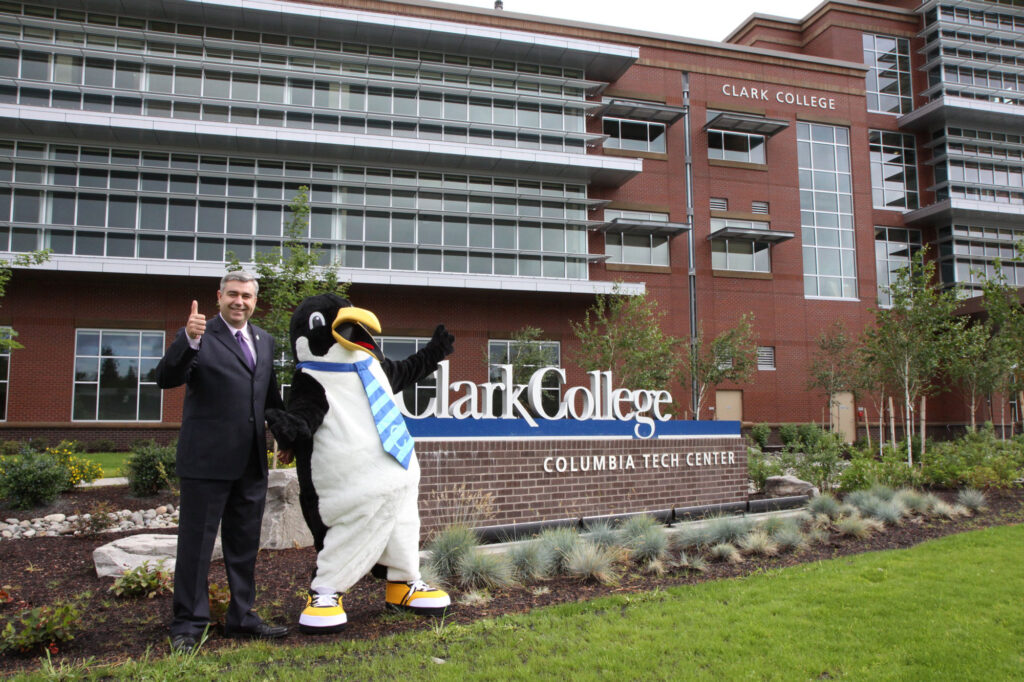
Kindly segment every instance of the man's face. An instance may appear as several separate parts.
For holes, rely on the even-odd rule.
[[[255,281],[244,282],[232,280],[225,283],[224,288],[217,292],[218,305],[222,316],[231,326],[237,329],[242,329],[253,313],[257,301]]]

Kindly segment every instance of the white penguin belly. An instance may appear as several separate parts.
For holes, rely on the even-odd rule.
[[[346,524],[356,526],[364,524],[369,516],[390,515],[397,509],[399,501],[411,485],[418,486],[419,469],[414,452],[407,471],[383,448],[362,382],[356,372],[306,371],[324,387],[328,410],[314,437],[311,464],[311,477],[319,499],[320,516],[327,526]],[[377,363],[372,363],[371,370],[383,387],[389,383]]]

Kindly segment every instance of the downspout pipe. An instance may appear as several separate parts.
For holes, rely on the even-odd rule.
[[[696,352],[698,323],[697,310],[697,292],[695,254],[695,232],[694,215],[692,153],[690,111],[690,91],[689,74],[684,71],[681,75],[682,86],[684,139],[684,170],[686,201],[686,221],[690,228],[687,232],[688,272],[690,351]],[[698,403],[698,385],[696,377],[691,377],[691,406],[694,410]],[[694,414],[692,418],[697,419],[700,415]]]

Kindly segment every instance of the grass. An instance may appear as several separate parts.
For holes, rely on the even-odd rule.
[[[117,477],[125,475],[122,471],[122,467],[131,453],[127,452],[97,452],[93,453],[80,453],[81,457],[97,462],[102,468],[104,478]]]
[[[113,676],[132,679],[213,678],[220,680],[285,679],[303,680],[336,679],[342,670],[346,679],[461,680],[465,679],[562,680],[633,679],[731,679],[970,680],[1021,679],[1024,625],[1015,596],[1024,592],[1024,572],[1020,571],[1024,525],[996,527],[950,536],[903,550],[869,553],[756,574],[740,580],[727,580],[568,604],[464,625],[444,623],[432,628],[373,641],[339,641],[293,648],[258,642],[216,654],[201,653],[192,660],[171,657],[93,669],[89,677]]]

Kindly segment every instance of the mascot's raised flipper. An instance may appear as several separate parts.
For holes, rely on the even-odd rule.
[[[333,632],[347,622],[340,597],[377,563],[387,571],[386,603],[394,607],[429,612],[445,608],[451,603],[448,595],[421,582],[419,568],[418,466],[412,440],[394,403],[396,395],[435,371],[439,362],[452,352],[454,337],[440,324],[425,347],[401,362],[384,358],[371,333],[381,329],[373,313],[354,307],[341,296],[327,294],[306,298],[293,313],[290,329],[292,350],[297,363],[287,412],[269,411],[266,417],[282,448],[293,451],[298,471],[302,512],[312,532],[318,557],[307,605],[300,617],[300,629],[309,632]]]

